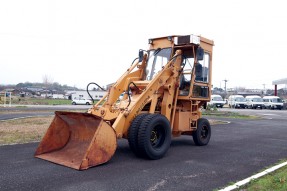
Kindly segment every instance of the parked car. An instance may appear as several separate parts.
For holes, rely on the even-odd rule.
[[[246,96],[247,108],[257,109],[257,108],[261,109],[265,107],[264,106],[263,100],[260,96],[256,95],[252,95],[254,96]]]
[[[283,103],[282,99],[277,96],[264,96],[263,99],[264,104],[265,108],[273,109],[277,109],[281,110],[283,107]]]
[[[246,108],[246,99],[241,95],[230,95],[228,99],[228,104],[230,108]]]
[[[211,95],[211,99],[210,102],[206,103],[209,105],[211,105],[222,108],[225,103],[225,102],[221,96],[219,95]]]
[[[72,101],[72,105],[90,105],[94,103],[91,101],[91,100],[80,97],[75,97]]]

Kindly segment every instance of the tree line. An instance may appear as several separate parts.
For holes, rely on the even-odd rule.
[[[35,88],[39,88],[49,90],[55,90],[61,92],[61,91],[74,90],[79,90],[78,88],[66,85],[67,84],[62,85],[59,83],[58,82],[48,83],[42,82],[44,83],[34,82],[36,83],[29,82],[25,82],[23,83],[19,83],[15,85],[0,85],[0,90],[9,89],[17,89],[22,90],[20,89]]]

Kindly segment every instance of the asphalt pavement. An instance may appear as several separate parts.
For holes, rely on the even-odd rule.
[[[112,159],[106,164],[83,171],[78,171],[42,160],[32,157],[37,147],[38,143],[4,146],[0,146],[0,190],[97,190],[146,190],[150,191],[161,190],[212,190],[224,187],[231,182],[236,182],[252,175],[278,162],[282,159],[287,159],[287,120],[286,113],[280,113],[275,110],[273,114],[268,111],[267,115],[261,119],[257,120],[231,119],[212,117],[221,120],[229,120],[230,124],[216,125],[212,125],[212,136],[209,145],[205,146],[195,146],[191,137],[187,136],[183,136],[173,139],[171,146],[165,157],[159,160],[148,160],[135,157],[129,148],[127,141],[123,139],[118,141],[118,148]],[[270,114],[278,116],[275,118],[270,118]],[[245,110],[245,112],[255,112],[253,111]],[[261,116],[265,116],[263,112]]]
[[[54,114],[54,112],[36,112],[38,113],[32,112],[27,112],[23,113],[15,113],[1,114],[0,117],[0,121],[4,121],[7,120],[16,119],[23,118],[34,117],[49,116]]]
[[[23,106],[17,105],[12,107],[0,107],[0,121],[15,119],[31,117],[46,116],[54,115],[54,111],[81,110],[85,111],[92,107],[93,106],[79,105],[27,105]]]

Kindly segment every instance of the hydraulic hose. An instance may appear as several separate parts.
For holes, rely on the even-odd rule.
[[[129,104],[127,106],[128,108],[131,102],[130,88],[131,83],[132,84],[139,90],[139,89],[134,82],[130,82],[128,86],[128,90],[126,92],[128,95],[129,100]]]
[[[104,89],[96,83],[92,82],[87,85],[87,89],[86,90],[89,96],[92,100],[93,104],[94,102],[94,100],[89,91],[89,89],[88,89],[91,84],[93,84],[97,86],[99,88],[104,91],[107,91]]]

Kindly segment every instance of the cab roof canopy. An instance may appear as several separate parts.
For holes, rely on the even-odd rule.
[[[203,37],[194,35],[190,34],[192,35],[175,35],[162,37],[154,38],[149,39],[148,41],[150,45],[150,49],[163,48],[178,46],[186,45],[190,44],[198,45],[205,44],[210,46],[214,46],[214,42],[213,41]]]

